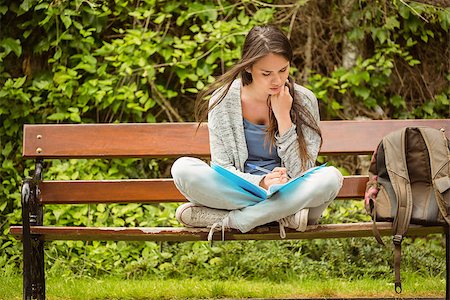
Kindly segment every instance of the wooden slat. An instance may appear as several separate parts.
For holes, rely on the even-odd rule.
[[[141,203],[152,202],[179,202],[186,201],[184,197],[176,188],[172,179],[154,179],[140,180],[136,179],[134,180],[82,181],[45,181],[41,183],[41,202],[44,204],[75,204],[98,203],[128,203],[137,202]],[[343,186],[337,198],[361,198],[364,194],[366,183],[369,177],[365,176],[345,176]]]
[[[169,202],[186,201],[184,197],[176,188],[172,179],[152,179],[142,180],[137,179],[133,180],[114,180],[92,181],[84,181],[80,180],[72,181],[45,181],[40,184],[41,192],[41,202],[44,204],[75,204],[98,203],[129,203],[138,202],[142,203],[151,202]]]
[[[337,198],[343,199],[356,198],[361,198],[364,196],[367,182],[368,180],[368,176],[345,176],[344,179],[343,185],[337,196]]]
[[[209,140],[206,125],[201,127],[196,134],[197,123],[162,123],[160,124],[81,124],[24,125],[23,156],[30,158],[34,157],[51,158],[86,157],[146,157],[209,156]],[[445,128],[447,134],[450,138],[450,119],[443,119],[439,120],[381,120],[359,121],[324,121],[320,124],[323,134],[323,144],[321,154],[350,153],[371,154],[382,137],[393,131],[406,126],[427,126],[437,128]]]
[[[95,240],[102,240],[157,241],[205,241],[209,232],[208,228],[163,227],[136,228],[116,227],[105,227],[101,228],[89,227],[63,227],[41,226],[31,226],[31,234],[39,234],[43,240],[82,240],[86,241]],[[334,238],[363,237],[369,237],[373,236],[372,229],[372,223],[368,222],[364,223],[338,224],[329,224],[308,226],[306,232],[298,232],[290,229],[286,229],[286,239],[311,239]],[[247,233],[241,233],[236,230],[227,230],[225,234],[225,240],[280,240],[279,227],[270,227],[265,226],[258,227]],[[444,233],[444,228],[440,226],[425,227],[417,225],[411,225],[407,234],[411,236],[422,235],[426,235],[432,233]],[[392,224],[385,222],[379,222],[378,226],[381,235],[386,236],[392,235]],[[17,238],[20,239],[22,235],[22,226],[11,226],[10,233]],[[221,239],[221,233],[217,232],[214,236],[215,241]]]
[[[358,121],[325,121],[321,122],[321,130],[323,127],[323,143],[321,151],[322,154],[350,153],[365,154],[372,154],[378,144],[384,136],[396,130],[409,126],[426,126],[438,129],[444,128],[446,132],[447,137],[450,138],[450,119],[443,119],[439,120],[380,120]],[[322,127],[323,122],[324,126]]]
[[[28,125],[24,125],[23,150],[23,157],[29,157],[66,158],[71,157],[152,157],[191,156],[209,156],[209,139],[206,126],[202,126],[196,134],[197,124],[193,123],[161,123],[157,124],[98,124]]]

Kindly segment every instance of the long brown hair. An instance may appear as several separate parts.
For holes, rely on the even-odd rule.
[[[206,120],[208,113],[221,102],[229,90],[233,81],[240,76],[243,86],[252,83],[252,74],[246,71],[261,58],[271,53],[281,55],[291,63],[293,56],[292,48],[289,41],[282,31],[275,26],[267,25],[265,26],[256,26],[251,29],[247,35],[243,46],[242,55],[240,61],[205,89],[197,95],[195,114],[196,120],[200,123]],[[297,100],[295,95],[293,78],[289,77],[289,90],[292,97],[293,101],[290,113],[292,120],[296,126],[299,148],[299,154],[301,161],[302,169],[306,170],[306,160],[312,159],[307,150],[306,144],[301,126],[306,126],[310,128],[322,138],[320,129],[315,119],[306,107],[301,105],[301,101]],[[270,105],[270,96],[267,101],[269,108],[269,124],[266,130],[267,132],[266,138],[270,141],[272,145],[275,144],[275,135],[278,130],[277,122]],[[218,98],[210,106],[208,100],[215,91],[219,91]]]

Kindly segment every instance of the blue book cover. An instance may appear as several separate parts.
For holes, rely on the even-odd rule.
[[[317,170],[325,166],[326,164],[312,168],[303,173],[299,176],[288,181],[288,183],[271,185],[268,190],[261,187],[250,182],[236,174],[225,168],[217,164],[211,163],[211,167],[220,174],[226,178],[229,182],[235,186],[243,189],[253,194],[261,199],[261,201],[271,197],[273,195],[281,190],[285,189],[294,183],[304,180],[307,176],[311,174]]]

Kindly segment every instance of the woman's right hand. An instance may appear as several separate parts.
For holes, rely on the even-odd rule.
[[[270,95],[271,108],[274,115],[277,121],[277,125],[279,134],[281,136],[291,128],[292,124],[292,120],[290,115],[290,111],[292,106],[293,100],[292,96],[290,94],[288,86],[284,85],[279,93],[274,95]]]
[[[268,189],[271,185],[276,184],[283,184],[287,182],[288,180],[287,172],[286,168],[280,167],[275,167],[272,172],[264,176],[259,185],[265,189]]]

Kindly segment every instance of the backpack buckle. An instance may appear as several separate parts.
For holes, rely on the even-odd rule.
[[[393,243],[396,245],[400,245],[402,243],[403,237],[402,235],[394,235],[393,238]]]

